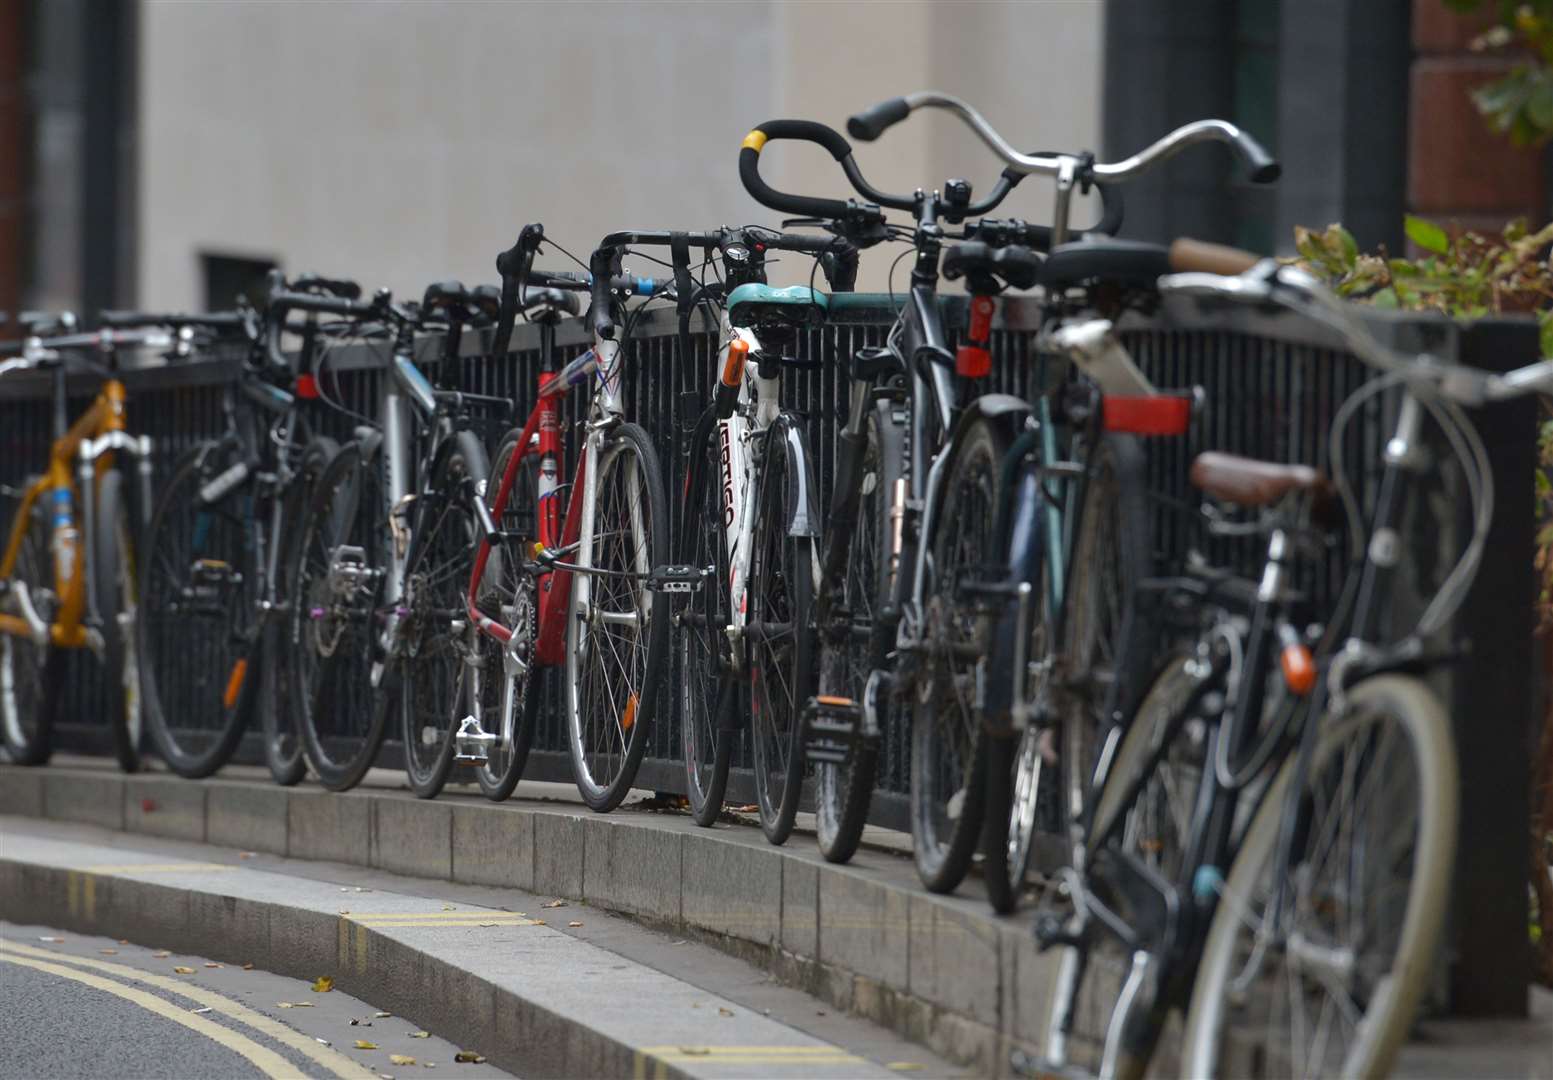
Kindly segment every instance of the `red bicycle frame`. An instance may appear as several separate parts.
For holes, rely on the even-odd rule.
[[[519,449],[508,461],[491,508],[491,519],[500,523],[521,464],[533,451],[541,463],[536,505],[536,542],[544,550],[566,549],[578,541],[582,499],[570,499],[563,524],[556,501],[560,489],[546,479],[545,462],[553,463],[548,475],[555,476],[560,463],[562,446],[558,399],[571,383],[557,373],[539,373],[539,397],[518,438]],[[564,660],[565,614],[570,602],[572,571],[560,568],[539,574],[536,584],[539,602],[535,663],[556,666]],[[491,551],[491,536],[483,536],[475,560],[466,599],[468,614],[480,632],[505,644],[511,639],[512,630],[479,611],[475,596]],[[571,489],[574,494],[583,491],[587,455],[579,453]]]

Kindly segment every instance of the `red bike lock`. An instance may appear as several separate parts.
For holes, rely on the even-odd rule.
[[[978,295],[972,297],[970,321],[966,336],[966,342],[958,347],[956,354],[956,370],[959,375],[971,378],[984,377],[990,373],[991,359],[989,348],[992,319],[996,303],[990,296]]]

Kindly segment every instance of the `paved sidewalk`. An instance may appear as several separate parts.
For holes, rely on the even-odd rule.
[[[510,890],[420,881],[357,868],[252,855],[206,845],[111,834],[96,828],[0,817],[0,915],[12,920],[49,920],[118,937],[310,979],[328,973],[343,992],[358,994],[417,1023],[478,1047],[494,1062],[521,1075],[614,1075],[712,1077],[885,1077],[902,1071],[948,1077],[961,1071],[888,1031],[832,1012],[802,993],[773,985],[748,965],[701,945],[667,937],[583,905]]]

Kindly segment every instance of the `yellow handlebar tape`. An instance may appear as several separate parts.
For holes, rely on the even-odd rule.
[[[741,148],[748,148],[754,150],[757,154],[762,150],[763,146],[767,140],[767,135],[762,131],[757,129],[751,131],[744,139]]]

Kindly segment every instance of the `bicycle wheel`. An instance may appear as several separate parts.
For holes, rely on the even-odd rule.
[[[94,567],[98,612],[101,621],[103,641],[102,660],[105,705],[112,733],[115,756],[122,771],[133,772],[139,768],[142,722],[136,618],[138,591],[135,536],[123,488],[123,475],[116,469],[110,469],[98,476],[94,547]]]
[[[524,772],[534,733],[541,690],[541,670],[537,667],[538,597],[534,577],[524,570],[520,556],[538,539],[538,461],[531,455],[521,460],[497,528],[510,539],[490,552],[475,593],[480,611],[512,631],[513,639],[505,644],[482,632],[475,640],[466,691],[483,730],[498,735],[498,741],[489,748],[487,761],[476,767],[476,779],[484,796],[496,802],[510,797]],[[486,486],[485,497],[492,508],[511,459],[521,450],[519,429],[508,432],[499,447]]]
[[[592,529],[578,556],[591,571],[572,576],[567,636],[566,700],[570,750],[579,791],[589,808],[603,813],[616,807],[630,789],[646,745],[668,649],[668,614],[665,594],[645,591],[645,575],[668,559],[668,517],[659,460],[644,429],[627,422],[617,427],[598,455]]]
[[[880,553],[889,535],[889,494],[901,473],[900,432],[880,407],[866,415],[857,469],[858,483],[856,517],[843,529],[834,519],[828,524],[829,543],[841,547],[827,552],[827,560],[840,559],[842,568],[835,592],[822,592],[816,606],[815,639],[809,655],[819,655],[819,694],[861,702],[869,676],[893,645],[893,629],[875,616],[887,599],[890,566]],[[817,843],[825,860],[845,864],[855,853],[865,823],[877,769],[879,749],[876,739],[857,739],[843,764],[821,763],[815,767],[814,788]],[[881,726],[895,720],[891,706]]]
[[[1295,778],[1293,761],[1286,764],[1241,844],[1209,930],[1193,990],[1183,1046],[1183,1072],[1195,1076],[1238,1075],[1371,1077],[1388,1075],[1431,977],[1448,900],[1457,832],[1458,778],[1450,720],[1436,697],[1416,678],[1386,674],[1364,681],[1352,691],[1343,716],[1324,719],[1306,776]],[[1289,785],[1300,782],[1297,840],[1288,868],[1280,873],[1276,852]],[[1242,1041],[1251,1031],[1261,1035],[1255,1058]]]
[[[1143,698],[1113,761],[1096,803],[1086,838],[1086,867],[1093,864],[1103,839],[1115,823],[1117,832],[1108,845],[1149,866],[1166,881],[1179,881],[1185,844],[1201,778],[1203,741],[1180,734],[1187,714],[1206,677],[1187,656],[1175,656],[1167,662]],[[1114,1056],[1105,1064],[1119,1075],[1140,1075],[1148,1061],[1107,1046],[1114,1013],[1136,956],[1118,938],[1099,927],[1076,920],[1067,879],[1055,878],[1041,896],[1038,919],[1060,924],[1085,939],[1085,946],[1056,945],[1057,970],[1041,1030],[1047,1067],[1073,1067],[1105,1075],[1102,1063],[1109,1048]],[[1127,794],[1167,740],[1163,757],[1128,802]]]
[[[1084,506],[1068,566],[1061,661],[1059,767],[1063,827],[1068,828],[1079,818],[1094,775],[1100,744],[1115,715],[1128,716],[1149,675],[1151,662],[1147,623],[1136,607],[1139,583],[1151,573],[1152,536],[1143,483],[1143,453],[1137,436],[1105,435],[1093,451]]]
[[[283,617],[264,618],[261,645],[259,711],[265,761],[275,782],[285,787],[298,783],[306,773],[306,763],[295,718],[296,708],[291,694],[293,650],[281,647],[286,627]],[[270,542],[278,547],[275,558],[276,572],[273,594],[283,609],[292,595],[293,554],[297,541],[295,534],[306,514],[312,489],[323,470],[339,450],[337,442],[325,436],[315,436],[305,446],[297,472],[284,493],[280,531]]]
[[[12,763],[41,766],[51,754],[51,732],[62,689],[65,651],[18,634],[0,634],[0,734]],[[54,566],[50,545],[50,529],[42,499],[28,508],[13,569],[4,594],[0,594],[0,610],[17,615],[22,609],[16,600],[18,587],[25,587],[34,612],[51,626],[60,603],[54,580]]]
[[[734,733],[723,730],[726,710],[733,707],[729,640],[724,630],[730,623],[730,565],[725,516],[739,512],[723,504],[719,467],[718,426],[710,424],[699,448],[699,476],[687,489],[675,563],[713,571],[671,616],[676,673],[674,692],[691,815],[699,826],[714,824],[723,806]]]
[[[962,570],[977,573],[1001,557],[996,529],[998,473],[1006,446],[992,425],[978,422],[963,435],[944,481],[944,496],[928,539],[927,580],[923,582],[925,651],[917,678],[912,727],[911,814],[914,856],[920,879],[931,892],[950,892],[958,886],[967,872],[981,836],[986,790],[987,746],[975,700],[977,661],[987,654],[993,620],[958,595]]]
[[[387,508],[378,458],[363,462],[359,445],[349,442],[327,466],[315,486],[293,558],[292,590],[283,645],[292,651],[291,692],[307,762],[323,785],[332,790],[345,790],[358,783],[373,763],[385,733],[386,710],[372,708],[372,675],[382,665],[380,613],[390,558]]]
[[[170,769],[184,777],[197,778],[212,774],[230,759],[246,724],[255,682],[249,660],[257,661],[255,617],[261,574],[255,564],[253,486],[244,484],[208,504],[199,495],[204,486],[240,461],[237,446],[209,442],[186,454],[160,498],[152,519],[141,579],[137,618],[141,649],[141,687],[145,720],[154,745]]]
[[[479,631],[470,624],[465,603],[479,533],[475,508],[476,485],[490,474],[484,447],[470,431],[457,432],[452,446],[438,466],[423,499],[435,500],[431,509],[416,514],[422,534],[411,543],[419,548],[416,560],[407,570],[398,656],[392,661],[396,685],[379,694],[379,707],[394,708],[403,743],[407,780],[417,798],[434,798],[445,784],[454,760],[454,733],[464,716],[466,664]]]
[[[804,756],[800,738],[800,713],[814,692],[813,638],[800,630],[810,623],[817,564],[813,538],[789,532],[789,507],[804,507],[808,492],[815,490],[812,477],[807,475],[807,449],[794,453],[788,439],[803,447],[802,430],[786,418],[770,430],[760,475],[748,590],[748,674],[755,785],[762,829],[770,844],[783,844],[793,830],[804,773]]]

